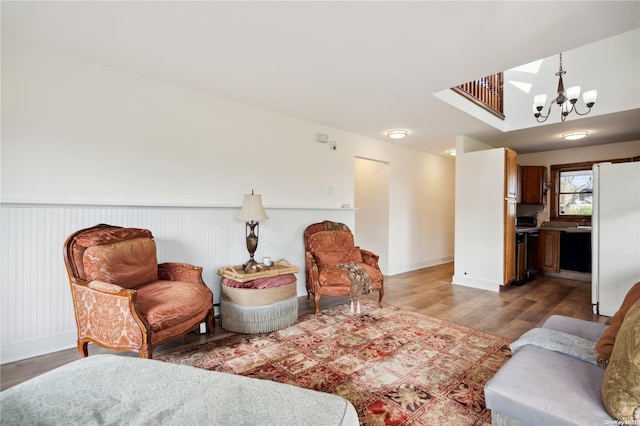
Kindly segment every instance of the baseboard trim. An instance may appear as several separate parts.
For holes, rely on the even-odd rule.
[[[579,281],[592,282],[592,273],[584,273],[575,271],[565,270],[560,270],[560,272],[546,271],[540,271],[541,275],[550,276],[556,278],[561,278],[575,280]]]
[[[451,255],[447,255],[436,259],[432,259],[412,264],[402,265],[397,265],[389,268],[389,272],[388,275],[391,276],[413,271],[429,267],[447,263],[453,262],[455,256]]]
[[[15,343],[3,346],[0,355],[0,364],[5,364],[51,353],[72,348],[77,347],[77,334],[74,332],[51,336],[43,338],[30,340],[25,342]]]
[[[500,283],[483,280],[475,279],[463,276],[464,277],[454,275],[452,279],[452,284],[458,285],[497,292],[500,290],[501,285]]]

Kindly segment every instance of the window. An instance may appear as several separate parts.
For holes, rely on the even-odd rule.
[[[635,159],[627,158],[608,160],[556,165],[551,165],[550,205],[550,219],[554,220],[584,222],[590,222],[592,214],[593,194],[593,174],[592,170],[593,164],[604,162],[610,162],[615,163],[632,161]]]
[[[593,190],[593,174],[592,169],[585,169],[581,170],[559,170],[558,217],[569,216],[592,216]]]

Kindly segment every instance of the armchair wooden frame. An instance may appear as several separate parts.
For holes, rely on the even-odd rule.
[[[184,335],[199,328],[201,323],[205,321],[208,335],[213,333],[215,324],[213,305],[213,295],[202,279],[202,268],[184,263],[166,263],[158,264],[158,280],[187,282],[203,286],[202,292],[211,296],[209,310],[169,330],[159,330],[155,332],[138,308],[138,290],[122,287],[118,285],[104,282],[88,281],[82,278],[74,261],[72,244],[79,235],[101,229],[123,229],[116,226],[101,224],[90,228],[80,230],[70,235],[65,242],[63,250],[65,264],[70,284],[78,333],[77,348],[82,357],[88,356],[88,343],[93,343],[111,350],[137,350],[142,358],[152,358],[153,350],[161,344]],[[97,316],[105,309],[113,309],[118,317],[113,323]],[[92,309],[85,309],[79,315],[80,306],[89,300],[93,303]],[[106,331],[98,326],[113,327],[115,329]]]
[[[349,284],[341,285],[322,285],[320,277],[320,267],[316,258],[309,247],[309,237],[317,232],[329,230],[338,230],[351,232],[347,226],[341,223],[326,221],[310,225],[305,229],[303,237],[305,248],[305,269],[307,293],[307,302],[312,294],[314,298],[315,316],[319,316],[319,311],[320,297],[324,295],[335,296],[349,296],[351,292],[351,287]],[[371,290],[379,292],[378,304],[382,308],[382,301],[384,294],[384,278],[380,270],[378,262],[379,256],[370,251],[359,248],[363,264],[369,266],[379,273],[380,277],[379,282],[375,283]]]

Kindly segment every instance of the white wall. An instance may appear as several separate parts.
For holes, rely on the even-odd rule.
[[[504,261],[504,204],[505,148],[492,148],[468,137],[460,136],[456,144],[456,192],[455,215],[455,263],[453,283],[487,290],[498,291],[503,281]]]
[[[389,167],[388,163],[360,158],[355,158],[355,204],[356,208],[354,232],[357,236],[355,243],[364,249],[374,252],[379,256],[378,263],[383,274],[388,275],[389,253]],[[358,232],[360,228],[364,232]]]
[[[388,157],[390,165],[390,183],[389,273],[393,275],[453,260],[454,242],[455,162],[450,159],[443,159],[433,156],[420,156],[409,150],[395,151],[393,156]]]
[[[68,340],[75,331],[66,275],[60,268],[62,243],[68,232],[103,221],[126,226],[149,227],[161,242],[171,242],[171,260],[195,263],[205,267],[205,280],[216,293],[217,267],[246,260],[242,224],[235,220],[234,211],[251,188],[262,195],[270,219],[261,224],[261,236],[257,256],[283,257],[302,266],[300,247],[304,225],[326,218],[354,224],[354,209],[341,209],[342,204],[354,205],[354,158],[363,157],[389,163],[389,274],[394,274],[453,259],[454,161],[448,159],[217,98],[212,96],[3,40],[2,45],[1,224],[3,244],[0,248],[2,312],[2,363],[76,345]],[[328,134],[338,145],[336,152],[314,141],[316,133]],[[303,271],[298,276],[298,294],[305,294]],[[9,231],[13,239],[4,239]]]

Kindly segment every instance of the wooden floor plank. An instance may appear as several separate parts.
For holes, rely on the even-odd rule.
[[[453,273],[453,263],[448,263],[385,278],[385,294],[383,302],[465,326],[482,330],[514,340],[529,329],[540,326],[550,315],[559,314],[603,323],[607,318],[592,314],[591,302],[591,286],[588,282],[541,276],[521,286],[505,287],[498,292],[489,291],[450,284]],[[79,358],[77,350],[73,348],[0,366],[0,389],[4,390],[21,382]],[[223,338],[233,334],[221,329],[218,320],[213,337],[191,334],[182,339],[160,346],[154,353],[160,353]],[[299,315],[313,313],[314,305],[304,296],[299,298]],[[348,302],[349,298],[335,297],[322,297],[321,309],[341,303]],[[90,344],[90,354],[115,353]],[[366,297],[377,301],[378,293],[374,292]],[[139,356],[134,352],[120,353],[127,356]]]

